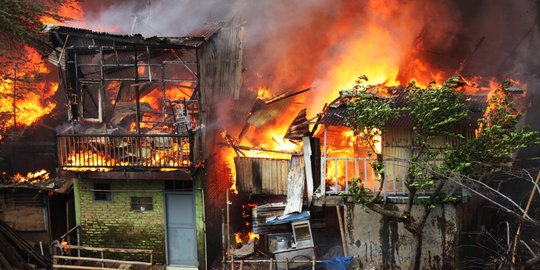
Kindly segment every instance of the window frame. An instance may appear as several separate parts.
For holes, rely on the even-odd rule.
[[[113,201],[113,194],[111,188],[111,184],[109,183],[93,183],[92,196],[93,201],[95,202],[99,202],[108,203]],[[105,196],[105,199],[99,199],[98,200],[97,195],[101,195]],[[108,187],[108,188],[105,187],[109,186]]]
[[[154,200],[153,196],[130,196],[130,209],[133,211],[143,212],[148,211],[153,211],[154,209]]]

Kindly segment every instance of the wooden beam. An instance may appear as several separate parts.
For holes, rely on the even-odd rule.
[[[149,262],[131,261],[118,260],[112,259],[105,259],[99,258],[87,257],[67,256],[55,255],[52,257],[57,259],[74,260],[78,260],[89,261],[107,263],[120,263],[142,265],[150,266],[153,265]]]
[[[313,176],[312,171],[311,157],[312,153],[310,141],[310,137],[303,137],[303,150],[305,167],[306,183],[307,192],[308,206],[310,206],[312,201],[313,196],[314,184]]]
[[[128,179],[151,180],[193,180],[189,172],[176,171],[172,172],[135,172],[109,171],[111,172],[79,172],[79,173],[83,179],[109,179],[107,180],[116,179]],[[178,168],[181,170],[183,168]]]
[[[283,151],[268,149],[257,147],[251,147],[247,146],[237,145],[236,148],[243,150],[248,150],[259,151],[276,153],[287,154],[294,154],[294,152],[287,151]]]
[[[118,268],[108,268],[96,267],[86,266],[68,265],[53,265],[53,269],[75,269],[92,270],[96,269],[103,270],[118,270]]]
[[[348,250],[346,242],[344,230],[343,221],[341,214],[341,210],[339,205],[336,205],[336,208],[338,219],[340,229],[340,233],[342,242],[343,252],[344,256],[348,256]]]
[[[70,245],[66,245],[56,244],[55,247],[60,248],[76,249],[80,250],[97,251],[111,252],[124,253],[141,253],[150,254],[154,252],[152,250],[144,249],[134,249],[114,248],[108,248],[90,247],[84,246]]]

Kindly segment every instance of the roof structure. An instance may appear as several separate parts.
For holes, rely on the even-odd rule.
[[[186,35],[182,37],[157,37],[157,36],[146,38],[139,34],[130,35],[102,32],[96,32],[86,29],[61,26],[51,26],[48,30],[51,35],[67,35],[81,38],[76,43],[70,42],[70,45],[79,46],[84,46],[101,45],[95,43],[94,39],[116,43],[116,45],[140,45],[154,47],[159,47],[163,46],[172,47],[184,47],[197,48],[200,46],[224,26],[224,22],[207,22]],[[55,42],[59,43],[60,39],[52,39],[54,47],[61,47],[61,44],[54,44]],[[89,43],[85,43],[84,40],[92,41]]]
[[[323,113],[323,117],[317,123],[332,126],[347,126],[345,120],[348,113],[347,103],[350,101],[350,97],[345,97],[341,96],[333,102]],[[486,106],[487,96],[474,96],[467,96],[465,102],[469,109],[471,114],[468,118],[461,121],[459,125],[463,127],[476,127],[478,119],[481,117]],[[388,126],[406,128],[412,128],[414,124],[414,119],[407,114],[403,114],[397,119],[390,120],[385,124]],[[395,95],[387,98],[388,100],[392,100],[397,107],[404,107],[407,105],[406,94],[402,91]]]
[[[11,182],[0,182],[0,189],[28,189],[45,191],[59,193],[64,193],[69,192],[73,184],[71,179],[55,178],[45,180],[41,181],[37,181],[31,182],[33,181]]]

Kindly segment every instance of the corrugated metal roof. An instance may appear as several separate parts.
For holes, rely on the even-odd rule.
[[[87,29],[77,28],[62,26],[54,26],[49,29],[50,33],[80,37],[79,39],[68,39],[69,45],[75,46],[108,45],[107,43],[103,44],[98,44],[99,40],[104,41],[115,41],[117,46],[123,44],[153,46],[161,46],[166,45],[184,47],[193,47],[195,48],[200,46],[224,26],[224,22],[208,22],[183,37],[156,37],[144,38],[141,34],[129,35],[101,32],[97,32]],[[55,42],[53,38],[53,43]]]
[[[290,140],[300,140],[309,133],[309,123],[307,119],[306,113],[306,109],[304,107],[297,115],[293,121],[288,128],[288,129],[284,137]]]
[[[347,104],[343,99],[338,99],[333,103],[339,106],[329,106],[328,110],[324,114],[324,115],[318,123],[331,126],[346,126],[345,119],[348,113]],[[486,106],[487,96],[467,96],[465,101],[471,113],[469,117],[459,123],[459,126],[468,127],[475,127],[477,124],[477,120],[481,117]],[[402,114],[399,118],[391,120],[386,123],[387,126],[397,127],[410,128],[414,125],[414,121],[408,114]],[[407,105],[406,96],[403,92],[392,98],[396,107],[403,107]]]
[[[200,46],[203,42],[207,40],[212,36],[224,26],[224,22],[208,22],[195,29],[186,35],[187,40],[183,40],[186,45],[189,44],[189,46],[196,47]]]

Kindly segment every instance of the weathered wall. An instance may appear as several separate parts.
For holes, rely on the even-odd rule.
[[[4,221],[7,224],[21,236],[33,245],[39,243],[40,241],[46,244],[50,242],[48,221],[47,218],[47,208],[45,195],[36,190],[16,189],[0,189],[0,220]]]
[[[402,224],[390,220],[359,205],[348,205],[346,213],[347,229],[346,231],[350,255],[355,257],[359,263],[360,269],[408,269],[413,258],[414,240],[412,234],[405,230]],[[432,211],[424,229],[422,261],[422,269],[455,269],[455,246],[457,238],[456,206],[452,204],[446,204],[437,207]],[[414,206],[412,213],[413,217],[421,215],[422,207]],[[404,205],[392,204],[387,207],[404,207]]]
[[[164,195],[162,181],[120,180],[101,181],[89,180],[78,180],[76,184],[78,200],[80,204],[79,220],[82,231],[81,239],[84,246],[147,249],[153,249],[156,263],[165,263]],[[100,183],[111,183],[112,201],[108,202],[100,201],[94,201],[92,188],[95,182]],[[153,210],[139,211],[131,210],[131,196],[152,197],[153,201]]]

